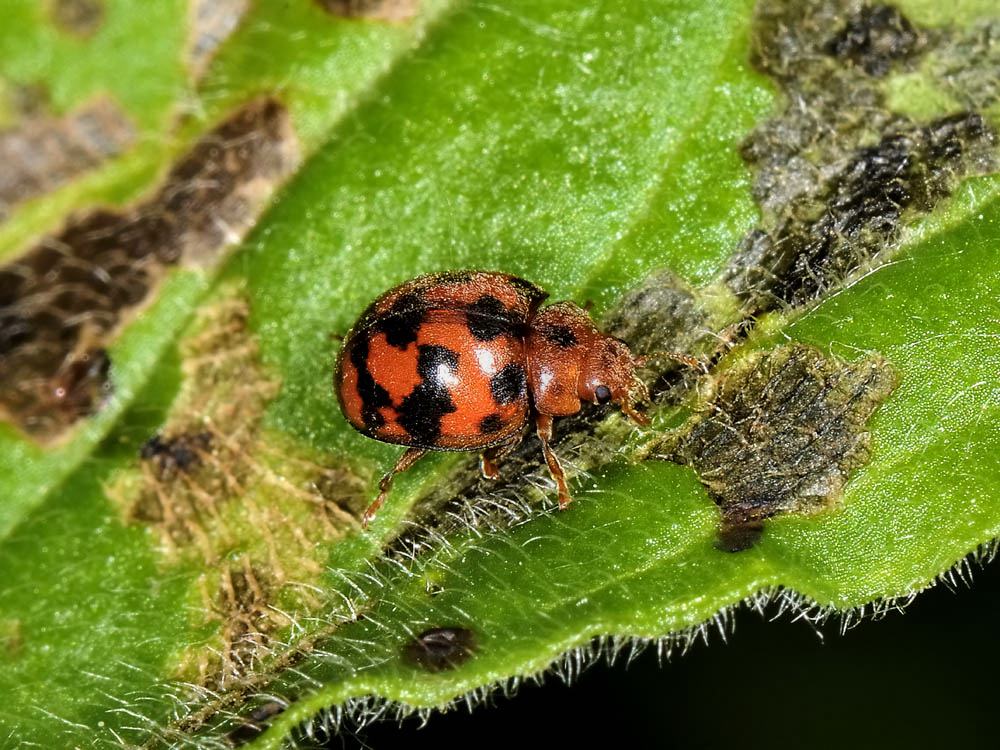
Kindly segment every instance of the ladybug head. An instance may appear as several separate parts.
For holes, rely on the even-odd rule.
[[[649,425],[649,417],[635,409],[636,403],[648,397],[646,386],[635,373],[636,363],[627,345],[619,339],[610,336],[596,335],[583,357],[578,384],[578,395],[583,400],[597,404],[616,403],[627,416],[640,425]]]

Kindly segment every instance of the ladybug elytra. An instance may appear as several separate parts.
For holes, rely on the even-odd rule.
[[[647,397],[646,387],[634,372],[638,361],[621,340],[601,333],[585,310],[568,301],[539,307],[548,294],[528,281],[503,273],[471,271],[420,276],[390,290],[374,301],[347,334],[336,363],[334,385],[344,415],[357,430],[374,439],[408,447],[393,468],[381,478],[379,494],[363,516],[364,525],[372,520],[386,498],[395,475],[411,467],[427,450],[480,451],[482,474],[489,479],[498,477],[497,462],[522,440],[524,426],[533,418],[548,468],[557,485],[560,509],[572,502],[564,472],[551,446],[554,418],[577,413],[584,402],[619,405],[623,413],[642,426],[649,420],[634,407],[637,400]]]

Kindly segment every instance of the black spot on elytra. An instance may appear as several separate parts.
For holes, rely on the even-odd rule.
[[[403,294],[377,322],[376,329],[384,333],[389,344],[404,351],[410,343],[416,342],[418,332],[423,320],[426,307],[417,296],[410,294]]]
[[[491,378],[490,385],[492,395],[497,404],[510,404],[523,397],[527,389],[525,369],[520,365],[515,363],[509,363]]]
[[[430,672],[439,672],[456,668],[470,659],[477,647],[475,635],[471,630],[461,627],[440,627],[425,630],[403,647],[402,654],[404,661],[411,665]]]
[[[865,6],[849,19],[845,27],[826,43],[825,52],[842,60],[848,60],[861,68],[870,75],[878,77],[886,75],[894,62],[908,58],[918,49],[920,38],[915,28],[897,8],[885,5]]]
[[[365,333],[361,333],[351,342],[350,359],[358,374],[357,381],[357,389],[362,402],[362,418],[366,427],[370,429],[375,429],[383,425],[385,421],[383,417],[379,412],[379,408],[392,405],[387,390],[375,381],[368,368],[369,339]]]
[[[478,340],[488,341],[506,333],[518,333],[523,324],[516,317],[499,299],[490,295],[484,295],[468,306],[466,310],[467,323],[470,331]]]
[[[499,413],[493,413],[483,418],[480,423],[479,428],[480,433],[485,434],[492,434],[498,432],[503,426],[503,420]]]
[[[568,326],[560,325],[552,325],[546,326],[542,333],[547,340],[562,348],[568,348],[577,344],[578,340],[576,336]]]
[[[458,354],[448,348],[437,345],[419,345],[418,350],[418,361],[417,370],[422,379],[410,394],[404,398],[399,407],[397,421],[413,438],[417,445],[434,446],[441,432],[441,420],[444,415],[458,410],[452,399],[446,383],[441,380],[441,367],[446,368],[450,373],[454,373],[458,366]]]

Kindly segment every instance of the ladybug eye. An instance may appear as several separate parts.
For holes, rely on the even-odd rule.
[[[598,404],[607,404],[611,399],[612,395],[610,389],[606,386],[600,385],[595,388],[595,398]]]

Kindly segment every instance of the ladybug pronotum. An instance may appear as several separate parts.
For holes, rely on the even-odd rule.
[[[564,472],[552,448],[553,418],[577,413],[584,401],[599,404],[614,403],[637,424],[646,425],[649,419],[635,408],[636,401],[647,396],[646,388],[635,372],[637,362],[624,342],[600,332],[585,310],[570,302],[559,302],[538,309],[548,295],[532,283],[510,275],[492,272],[456,272],[421,276],[399,285],[372,302],[346,336],[336,364],[334,384],[344,415],[357,430],[379,441],[408,446],[393,468],[381,478],[379,494],[363,516],[364,525],[371,521],[385,500],[395,475],[408,469],[429,450],[481,452],[481,471],[486,478],[498,477],[497,462],[520,442],[528,420],[533,418],[547,465],[557,486],[560,509],[572,502]]]

